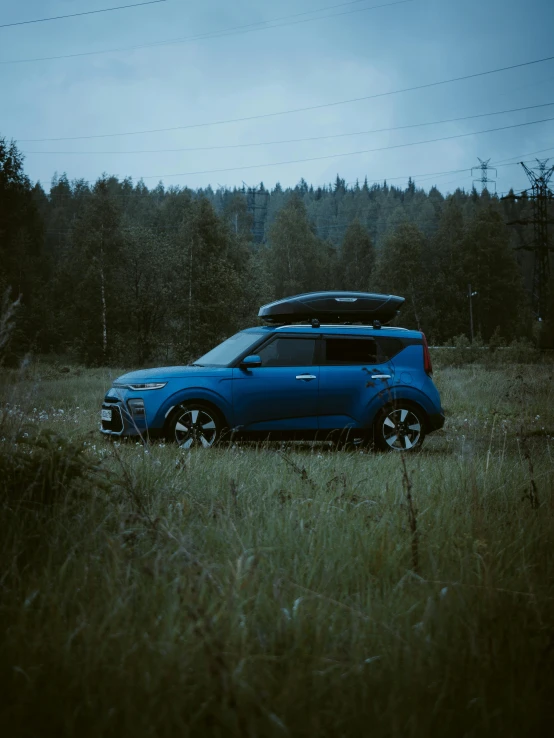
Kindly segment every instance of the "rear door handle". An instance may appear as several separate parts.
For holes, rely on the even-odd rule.
[[[310,381],[316,379],[316,375],[306,374],[301,374],[296,376],[296,380]]]
[[[379,379],[383,380],[390,379],[391,377],[391,375],[383,374],[378,374],[370,376],[373,379]]]

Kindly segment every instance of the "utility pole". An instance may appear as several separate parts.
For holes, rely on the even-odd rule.
[[[533,240],[520,248],[534,253],[533,281],[532,286],[532,300],[533,312],[539,321],[543,321],[546,315],[548,300],[547,292],[550,273],[550,253],[554,251],[554,247],[549,241],[548,225],[554,224],[554,220],[550,216],[549,210],[554,202],[554,196],[548,185],[554,171],[554,166],[547,168],[548,159],[541,161],[537,159],[537,166],[531,169],[521,162],[523,168],[531,184],[531,188],[525,190],[519,195],[508,195],[501,199],[519,200],[525,197],[532,206],[532,217],[510,221],[507,225],[533,225]]]
[[[188,310],[188,327],[187,348],[190,353],[191,341],[191,324],[192,302],[192,282],[193,260],[193,250],[194,238],[191,236],[190,241],[189,268],[189,288],[188,303],[189,301]]]
[[[102,336],[103,358],[106,360],[108,344],[107,341],[107,312],[105,290],[104,256],[104,225],[102,221],[101,228],[100,259],[100,270],[101,292],[101,304],[102,326]]]
[[[477,157],[480,163],[480,166],[471,168],[471,173],[473,177],[474,170],[480,171],[481,174],[479,179],[473,179],[473,186],[476,182],[480,182],[481,186],[481,191],[482,193],[485,189],[490,192],[489,184],[494,185],[494,191],[496,192],[496,180],[489,178],[487,173],[489,170],[495,172],[495,178],[497,175],[497,169],[489,166],[490,158],[485,161]]]
[[[468,284],[469,311],[470,313],[470,329],[471,343],[473,343],[474,337],[473,309],[472,308],[472,298],[478,294],[477,290],[472,292],[471,284]]]

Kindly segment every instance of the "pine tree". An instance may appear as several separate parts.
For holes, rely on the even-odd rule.
[[[183,357],[194,358],[239,329],[241,318],[244,312],[244,294],[248,289],[242,280],[249,276],[248,262],[250,257],[243,244],[233,236],[227,224],[219,218],[206,198],[189,202],[183,214],[182,224],[177,236],[177,244],[179,252],[178,293],[174,296],[175,312],[178,318],[176,342]]]
[[[5,138],[0,138],[0,288],[10,287],[11,299],[17,299],[20,295],[25,304],[30,304],[32,297],[34,276],[32,260],[39,257],[42,232],[37,210],[33,200],[31,184],[23,169],[23,157],[13,141],[8,144]]]
[[[112,267],[117,275],[119,287],[117,302],[118,308],[112,323],[116,348],[111,352],[124,361],[130,359],[140,365],[149,360],[157,353],[161,354],[170,341],[167,318],[172,314],[172,305],[175,291],[181,287],[178,281],[178,263],[177,254],[169,239],[144,226],[126,223],[122,230],[119,257]]]
[[[429,244],[429,275],[431,287],[429,291],[429,308],[431,325],[428,330],[434,341],[440,343],[460,334],[469,334],[467,284],[463,275],[461,259],[465,230],[465,222],[462,209],[456,198],[450,197],[445,204],[436,231]]]
[[[428,281],[424,263],[424,256],[426,249],[426,241],[424,236],[415,225],[405,222],[397,226],[395,230],[385,238],[383,249],[377,264],[376,282],[380,291],[405,297],[406,302],[402,310],[402,324],[408,327],[426,330],[425,320],[426,314],[425,308],[428,294]]]
[[[119,285],[112,264],[117,263],[121,246],[121,220],[122,216],[119,184],[115,178],[103,176],[96,182],[88,199],[73,228],[72,241],[72,253],[67,260],[72,284],[79,284],[79,289],[74,295],[74,289],[62,295],[59,303],[64,307],[75,342],[75,347],[80,358],[90,363],[105,363],[110,361],[115,347],[112,338],[112,322],[117,314]]]
[[[465,285],[471,284],[472,290],[478,293],[473,303],[475,327],[485,341],[491,337],[498,326],[502,336],[509,340],[517,335],[526,319],[526,303],[521,275],[519,271],[513,250],[510,245],[510,234],[499,212],[494,205],[489,205],[478,213],[466,228],[460,251],[454,261],[459,265],[457,270]]]
[[[308,220],[305,206],[298,197],[294,197],[277,215],[269,233],[269,248],[267,254],[267,266],[275,298],[323,288],[331,277],[325,273],[329,255],[322,247],[321,243],[314,233]]]
[[[10,348],[13,357],[24,352],[32,345],[40,342],[41,322],[41,296],[45,263],[42,249],[43,227],[37,206],[36,197],[30,182],[23,169],[23,157],[13,141],[8,144],[6,139],[0,137],[0,301],[7,292],[9,301],[21,300],[16,331],[12,337]]]
[[[357,291],[367,291],[370,286],[375,264],[375,251],[369,233],[356,218],[347,229],[340,252],[338,268],[338,281],[341,289]]]

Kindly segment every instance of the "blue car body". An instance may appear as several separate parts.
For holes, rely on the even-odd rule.
[[[106,395],[102,407],[101,433],[110,436],[165,436],[176,409],[194,401],[213,409],[234,434],[253,437],[261,434],[269,437],[324,438],[332,431],[369,430],[383,408],[402,402],[417,409],[426,434],[443,426],[444,417],[439,394],[432,379],[425,338],[421,332],[397,328],[332,324],[268,326],[246,329],[214,349],[192,365],[157,368],[131,372],[118,378]],[[247,356],[260,361],[261,365],[246,366],[243,362]]]

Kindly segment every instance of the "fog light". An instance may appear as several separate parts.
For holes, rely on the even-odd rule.
[[[137,417],[145,417],[145,411],[143,399],[136,398],[128,400],[127,404],[130,412],[132,416]]]

